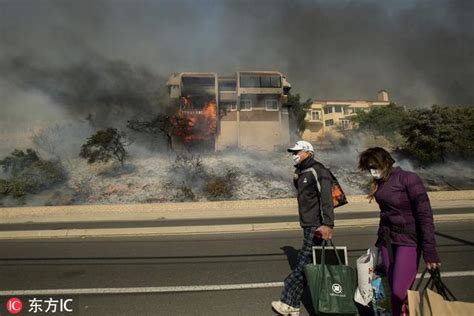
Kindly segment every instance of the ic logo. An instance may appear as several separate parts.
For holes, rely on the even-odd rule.
[[[343,289],[342,290],[342,286],[340,284],[334,283],[332,286],[332,291],[337,294],[341,294]]]
[[[16,298],[11,298],[11,299],[7,301],[6,307],[8,311],[12,314],[17,314],[21,312],[23,307],[21,300],[15,297]]]

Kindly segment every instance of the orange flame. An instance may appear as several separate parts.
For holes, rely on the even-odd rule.
[[[201,110],[192,109],[191,103],[188,97],[183,97],[184,105],[182,109],[177,113],[173,121],[176,127],[175,134],[187,142],[196,141],[206,141],[211,139],[216,134],[217,128],[217,107],[214,100],[207,103],[204,106]],[[177,123],[181,121],[181,124]]]

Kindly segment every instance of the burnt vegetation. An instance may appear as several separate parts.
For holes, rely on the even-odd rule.
[[[173,115],[163,113],[157,115],[151,120],[145,121],[147,120],[132,119],[127,122],[127,127],[132,130],[136,132],[144,134],[150,136],[158,143],[163,137],[166,141],[168,151],[173,151],[173,137],[176,133],[177,130],[184,130],[190,124],[190,120],[185,116]]]
[[[200,197],[204,197],[209,200],[219,200],[232,199],[234,195],[234,191],[237,185],[239,171],[234,168],[227,168],[222,172],[217,172],[208,168],[204,165],[201,157],[197,155],[179,154],[170,168],[170,172],[173,176],[171,181],[167,184],[168,188],[175,191],[176,193],[173,199],[177,201],[193,201]]]
[[[233,191],[235,188],[239,171],[234,168],[229,168],[225,170],[224,175],[219,175],[214,177],[207,182],[205,186],[204,190],[206,194],[210,200],[216,200],[231,199],[233,195]]]

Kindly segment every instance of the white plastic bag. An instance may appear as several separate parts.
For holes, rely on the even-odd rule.
[[[354,295],[354,300],[358,303],[362,305],[367,306],[371,301],[373,297],[373,293],[372,282],[374,276],[374,272],[377,256],[377,248],[373,247],[367,250],[367,253],[359,257],[356,262],[357,266],[358,284],[356,291]]]

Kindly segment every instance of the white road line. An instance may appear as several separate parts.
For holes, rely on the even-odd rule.
[[[238,284],[216,285],[188,286],[155,287],[141,287],[119,288],[94,288],[72,289],[48,289],[26,290],[0,290],[0,296],[21,296],[48,295],[59,295],[100,294],[126,294],[149,293],[165,293],[188,292],[213,291],[238,290],[282,287],[284,282],[268,282],[266,283],[254,283]],[[470,276],[474,276],[474,271],[454,271],[441,273],[443,278]],[[417,274],[417,278],[421,278],[421,274]],[[428,274],[424,276],[427,278]]]

